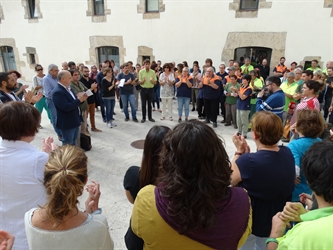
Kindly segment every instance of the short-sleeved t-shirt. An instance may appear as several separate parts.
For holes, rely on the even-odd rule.
[[[155,71],[151,69],[150,68],[148,72],[147,73],[146,69],[142,69],[141,71],[140,69],[139,76],[139,81],[142,81],[144,77],[146,77],[146,81],[140,86],[143,88],[153,88],[154,86],[154,84],[150,82],[150,77],[153,77],[153,80],[156,81],[157,81],[157,79]]]
[[[239,110],[250,110],[250,105],[252,90],[249,86],[248,89],[243,93],[248,97],[243,100],[239,97],[238,97],[236,105],[236,108]],[[240,91],[242,91],[243,87],[242,86]]]
[[[245,64],[240,67],[242,72],[242,74],[249,74],[250,71],[254,70],[254,68],[250,63],[247,67]]]
[[[166,84],[165,82],[163,87],[161,84],[160,97],[163,98],[172,98],[174,95],[174,85],[170,85],[167,81]],[[175,80],[174,75],[173,73],[170,73],[168,77],[164,74],[166,73],[162,73],[160,76],[160,81],[165,81],[167,78],[169,81],[173,81]]]
[[[282,89],[284,93],[288,94],[293,95],[295,94],[298,87],[298,84],[295,82],[289,85],[287,82],[283,82],[285,83],[281,84],[281,89]],[[285,97],[285,102],[284,111],[287,112],[288,110],[289,105],[291,101],[295,102],[295,100],[291,98]]]
[[[140,185],[139,174],[140,168],[137,166],[131,166],[126,172],[123,183],[124,188],[129,191],[135,201],[138,192],[140,191]]]
[[[130,95],[134,93],[133,90],[133,85],[131,84],[127,84],[122,87],[118,88],[120,89],[120,94],[123,95]],[[117,76],[117,80],[120,81],[123,79],[125,79],[125,82],[129,80],[130,78],[133,82],[135,78],[133,74],[129,72],[126,76],[124,73],[119,73]]]
[[[250,198],[253,211],[253,219],[252,234],[259,237],[269,237],[271,226],[272,217],[278,212],[282,211],[286,202],[291,200],[292,193],[294,188],[295,172],[295,165],[293,156],[289,148],[280,145],[280,149],[278,152],[265,150],[261,150],[255,153],[250,153],[240,156],[236,161],[242,180],[239,185],[247,190]]]
[[[282,237],[277,239],[279,243],[277,250],[303,249],[316,249],[329,250],[333,249],[333,239],[332,235],[333,221],[333,206],[313,210],[299,216],[302,221],[296,225],[290,230]]]
[[[257,78],[254,80],[254,86],[260,89],[260,91],[263,87],[263,81],[261,79]],[[256,104],[257,98],[251,98],[251,102],[249,103],[253,104]],[[252,87],[250,84],[251,88],[252,88]]]
[[[299,195],[302,193],[312,194],[312,190],[310,188],[307,183],[307,181],[303,173],[301,164],[303,156],[314,143],[322,141],[320,140],[322,139],[318,138],[301,137],[301,138],[296,139],[291,141],[288,145],[294,157],[295,163],[295,169],[297,166],[300,170],[300,183],[296,185],[295,186],[292,196],[292,201],[295,202],[299,202],[300,200]]]

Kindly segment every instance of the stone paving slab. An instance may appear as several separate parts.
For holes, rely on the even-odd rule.
[[[101,193],[100,206],[103,210],[103,214],[107,217],[109,225],[110,232],[115,244],[115,249],[126,249],[123,239],[128,227],[132,209],[132,205],[127,200],[123,186],[123,178],[126,171],[130,166],[135,165],[140,166],[142,157],[142,150],[133,148],[130,144],[136,140],[144,139],[150,128],[154,125],[165,125],[171,128],[178,124],[177,105],[176,100],[173,100],[173,115],[174,121],[164,120],[160,120],[161,114],[157,111],[153,112],[154,123],[147,121],[143,124],[130,121],[124,122],[124,114],[121,112],[118,101],[115,108],[116,115],[115,120],[117,127],[113,128],[108,128],[102,120],[100,111],[96,112],[95,118],[96,122],[96,127],[102,130],[102,132],[91,132],[92,145],[93,147],[91,151],[86,152],[89,159],[88,172],[89,180],[95,180],[99,182],[101,186]],[[218,127],[214,129],[219,136],[224,140],[229,157],[232,158],[235,151],[231,138],[236,131],[232,126],[226,127],[221,123],[222,117],[218,115]],[[62,144],[57,140],[56,135],[44,111],[42,115],[42,123],[43,129],[40,130],[32,144],[41,149],[41,139],[49,136],[53,136],[58,145]],[[252,139],[251,133],[248,133],[248,142],[252,151],[255,151],[255,145]],[[80,206],[83,210],[84,202],[87,197],[85,192],[80,199],[81,203]],[[197,112],[190,112],[189,119],[197,119]],[[141,110],[136,113],[140,122],[141,119]]]

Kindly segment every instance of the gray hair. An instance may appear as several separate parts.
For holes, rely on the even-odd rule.
[[[292,72],[297,73],[302,73],[302,70],[299,68],[297,68]]]
[[[315,75],[321,76],[322,75],[322,71],[321,70],[317,70],[312,73]]]
[[[287,75],[287,77],[291,77],[295,78],[295,76],[296,76],[294,72],[289,72]]]
[[[69,73],[69,71],[65,70],[63,70],[59,72],[57,78],[59,82],[60,82],[65,75]]]
[[[58,66],[54,64],[50,64],[48,67],[48,72],[49,72],[55,68],[58,68]]]

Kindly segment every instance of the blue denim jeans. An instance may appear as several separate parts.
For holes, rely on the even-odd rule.
[[[51,115],[51,121],[54,129],[58,136],[61,136],[62,134],[61,130],[56,127],[57,119],[57,114],[55,106],[52,100],[46,98],[46,103]]]
[[[136,113],[135,98],[134,94],[130,94],[132,95],[119,95],[121,96],[121,100],[123,105],[123,110],[126,118],[129,118],[128,107],[128,102],[130,102],[132,117],[132,119],[135,119],[136,117]]]
[[[106,118],[106,122],[112,122],[113,118],[113,114],[115,105],[115,99],[107,99],[103,98],[104,105],[106,109],[106,114],[105,112]]]
[[[153,108],[155,108],[155,102],[157,105],[157,109],[160,109],[160,86],[156,87],[154,87],[154,97],[152,105],[153,105]]]
[[[99,98],[100,103],[100,107],[101,113],[103,120],[106,120],[105,107],[104,103],[104,99],[102,97],[102,92],[101,87],[98,91],[98,92],[100,99]]]
[[[77,127],[75,128],[62,130],[62,145],[70,144],[75,146],[76,144],[76,139],[77,141],[79,131],[79,127]],[[76,146],[80,147],[80,145],[78,145]]]
[[[180,118],[182,115],[182,111],[184,107],[185,113],[185,117],[188,117],[189,115],[189,109],[190,99],[192,98],[184,97],[177,97],[178,109],[178,114]]]

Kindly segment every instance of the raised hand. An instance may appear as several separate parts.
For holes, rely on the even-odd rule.
[[[11,250],[14,242],[15,238],[12,234],[6,231],[2,230],[0,230],[0,250]]]
[[[48,153],[49,153],[58,147],[58,145],[54,143],[54,141],[52,137],[47,137],[45,140],[43,137],[42,142],[42,151]]]

